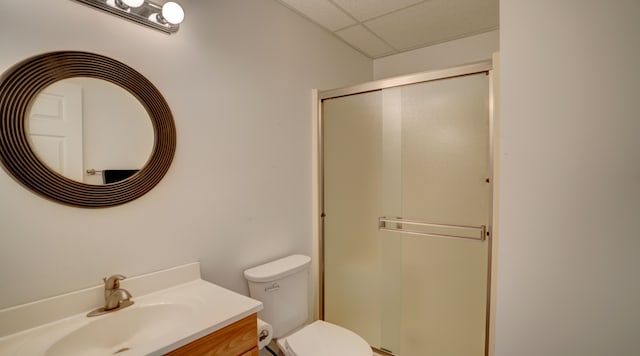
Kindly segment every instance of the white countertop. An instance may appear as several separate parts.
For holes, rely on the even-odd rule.
[[[244,318],[262,309],[262,303],[203,280],[199,279],[140,296],[133,296],[134,305],[125,309],[89,319],[86,315],[90,310],[0,338],[0,355],[52,355],[70,352],[68,340],[73,340],[75,350],[82,350],[82,355],[113,355],[117,350],[127,349],[116,354],[124,356],[151,355],[161,355],[166,353]],[[105,318],[111,318],[108,322],[112,324],[119,323],[115,333],[127,339],[115,346],[112,345],[93,347],[93,340],[108,338],[112,335],[96,335],[98,329],[104,332]],[[138,315],[144,315],[144,326],[134,324],[139,320]],[[79,343],[90,345],[78,345],[78,340],[86,340]],[[113,348],[107,351],[107,347]]]

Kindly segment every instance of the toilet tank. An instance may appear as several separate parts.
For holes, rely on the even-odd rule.
[[[307,320],[308,314],[308,268],[311,258],[303,255],[293,255],[245,270],[244,275],[248,282],[251,297],[263,302],[263,309],[258,313],[258,317],[272,326],[274,338],[279,338],[304,325]]]

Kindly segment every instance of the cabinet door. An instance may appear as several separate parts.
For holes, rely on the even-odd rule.
[[[259,356],[259,349],[256,347],[243,354],[240,356]]]
[[[253,314],[235,323],[183,346],[167,354],[170,356],[230,356],[234,355],[243,356],[258,356],[257,341],[257,315]]]

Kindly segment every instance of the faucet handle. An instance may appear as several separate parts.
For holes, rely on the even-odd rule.
[[[105,284],[105,290],[115,289],[119,288],[119,281],[122,280],[126,279],[126,277],[122,275],[118,274],[111,276],[107,278],[107,277],[103,278],[103,280]]]

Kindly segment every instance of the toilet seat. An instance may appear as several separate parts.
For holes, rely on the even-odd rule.
[[[288,356],[323,356],[338,355],[361,356],[373,356],[372,350],[368,343],[358,335],[349,330],[333,324],[324,321],[318,320],[306,326],[300,330],[284,338],[278,339],[278,346],[283,353]]]

